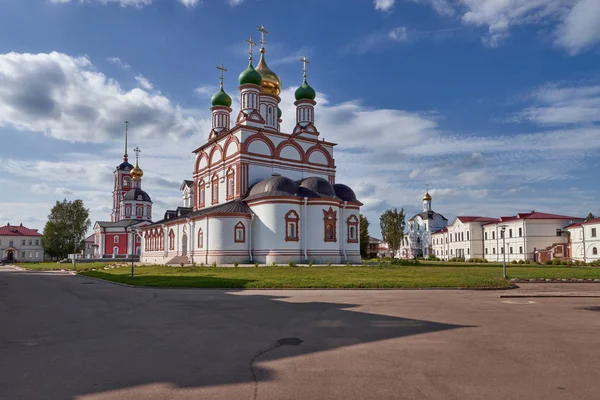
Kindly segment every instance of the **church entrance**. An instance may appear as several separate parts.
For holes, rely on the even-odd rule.
[[[182,237],[182,256],[187,256],[188,238],[187,234],[185,232]]]
[[[14,250],[7,250],[6,253],[5,262],[8,263],[12,263],[15,261],[14,256]]]

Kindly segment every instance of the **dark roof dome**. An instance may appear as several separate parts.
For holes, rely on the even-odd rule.
[[[334,184],[333,187],[337,196],[338,197],[344,201],[351,202],[358,202],[358,201],[354,192],[351,188],[346,185],[342,184]]]
[[[129,171],[133,169],[135,167],[126,161],[124,161],[124,162],[117,166],[117,170],[124,171]]]
[[[298,192],[296,183],[292,180],[286,177],[280,176],[274,176],[261,181],[252,186],[249,192],[248,198],[254,198],[258,197],[279,195],[280,196],[295,196]]]
[[[301,190],[303,188],[309,191],[313,192],[321,197],[336,197],[336,193],[333,187],[326,179],[318,177],[310,177],[301,181],[300,186]]]
[[[125,200],[142,201],[151,202],[151,198],[150,197],[146,192],[141,189],[137,188],[136,188],[129,191],[124,195],[123,199]]]

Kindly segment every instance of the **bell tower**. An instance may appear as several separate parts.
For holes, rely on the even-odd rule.
[[[114,172],[113,206],[111,216],[111,222],[119,222],[123,217],[121,207],[121,201],[126,193],[133,188],[133,183],[131,175],[131,170],[135,167],[128,162],[128,127],[129,121],[125,121],[125,148],[123,158],[123,162],[117,166]]]

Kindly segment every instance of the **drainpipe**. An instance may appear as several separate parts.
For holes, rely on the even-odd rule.
[[[343,213],[343,217],[340,221],[343,226],[342,231],[342,242],[341,244],[345,261],[348,262],[348,258],[347,256],[345,243],[347,243],[347,231],[348,227],[344,225],[345,217],[346,213],[347,201],[344,201]]]
[[[586,255],[586,250],[585,233],[585,229],[584,225],[581,225],[582,231],[582,236],[583,254],[583,261],[586,262],[587,262]]]
[[[209,266],[208,265],[208,261],[209,243],[209,237],[210,239],[209,230],[209,216],[206,216],[206,240],[205,259],[205,265]]]
[[[306,219],[308,218],[307,211],[307,206],[308,198],[304,197],[303,207],[302,214],[301,223],[302,221],[302,244],[304,256],[304,261],[308,261],[307,253],[306,234],[306,229],[307,223]]]
[[[252,242],[252,230],[253,222],[255,218],[255,212],[254,214],[251,210],[251,220],[249,226],[249,231],[248,235],[249,239],[249,253],[250,261],[253,262]]]

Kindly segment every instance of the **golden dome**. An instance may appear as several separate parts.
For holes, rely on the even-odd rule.
[[[143,170],[139,167],[137,159],[136,160],[136,164],[134,168],[130,171],[131,176],[134,181],[140,181],[143,176]]]
[[[426,193],[423,198],[423,201],[431,201],[432,199],[431,195],[427,192]]]
[[[282,83],[278,75],[269,68],[266,63],[264,55],[265,49],[261,47],[261,57],[256,69],[260,74],[262,78],[261,89],[262,87],[262,92],[276,95],[280,95]]]

